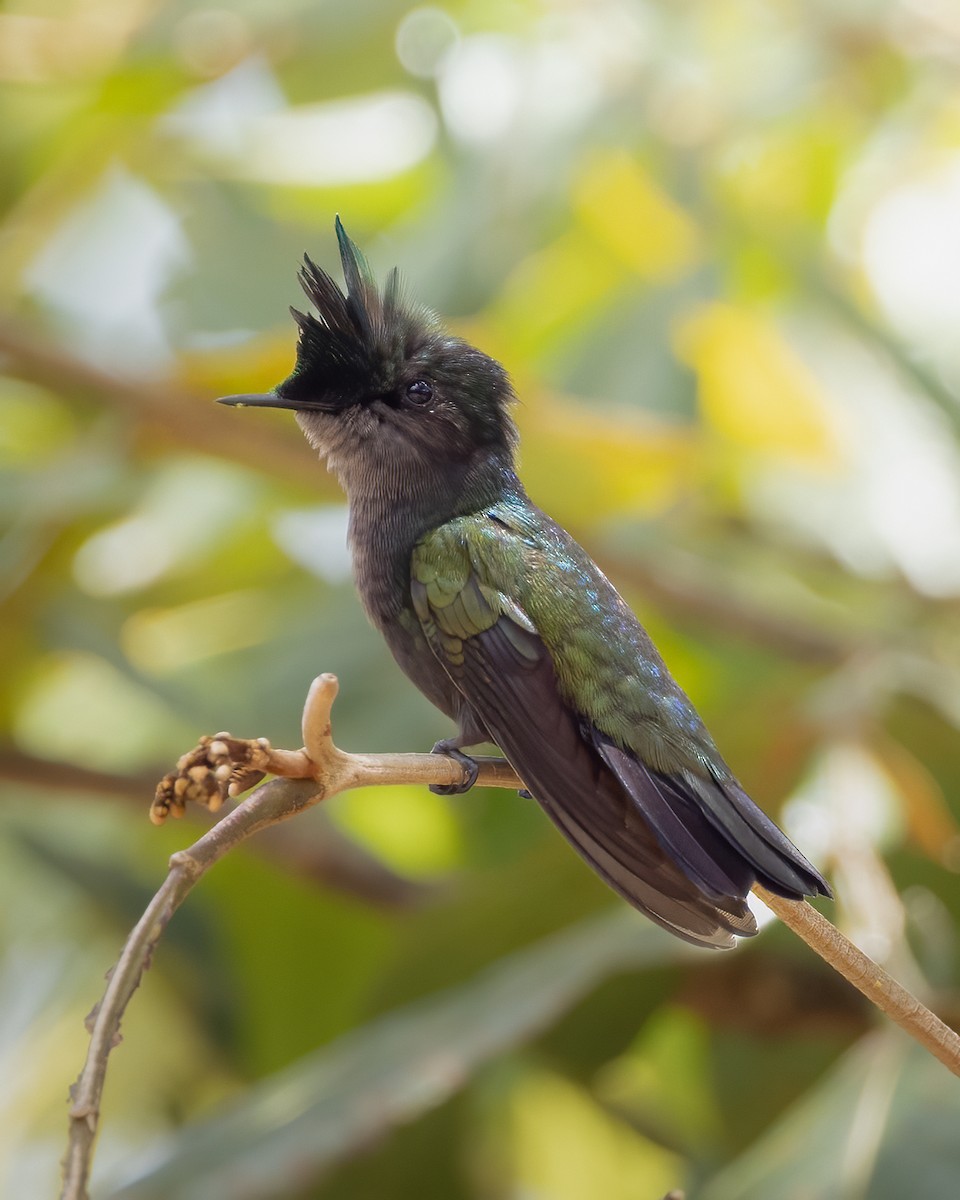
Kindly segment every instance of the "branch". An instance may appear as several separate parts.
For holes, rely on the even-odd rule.
[[[940,1019],[878,964],[846,938],[831,922],[806,902],[783,898],[755,883],[753,891],[790,929],[869,1000],[954,1073],[960,1076],[960,1036]]]
[[[435,891],[435,885],[408,877],[396,871],[326,820],[316,825],[306,837],[302,830],[276,825],[262,831],[255,844],[258,855],[281,863],[285,871],[317,885],[352,896],[370,905],[389,908],[408,908],[421,902]],[[79,767],[75,764],[38,758],[10,747],[0,747],[0,783],[10,781],[40,789],[41,796],[57,790],[71,794],[88,793],[100,799],[110,798],[140,806],[143,795],[154,788],[156,775],[120,775]],[[191,815],[199,816],[196,808]]]
[[[418,754],[347,754],[333,745],[330,712],[338,690],[337,678],[327,673],[313,681],[303,714],[304,749],[298,751],[274,750],[265,739],[247,741],[221,734],[203,739],[158,786],[150,817],[156,823],[182,814],[188,800],[215,808],[268,773],[279,777],[263,785],[193,845],[171,856],[169,874],[126,942],[103,997],[88,1019],[91,1040],[83,1070],[71,1091],[70,1123],[61,1200],[88,1200],[87,1190],[109,1053],[120,1041],[120,1022],[168,922],[201,877],[217,861],[251,835],[279,823],[340,792],[359,786],[410,784],[455,785],[466,782],[461,766],[450,757]],[[960,1037],[804,901],[785,900],[756,885],[753,891],[813,950],[951,1070],[960,1076]],[[479,759],[478,785],[517,788],[524,786],[509,764],[499,759]]]
[[[264,420],[253,439],[245,423],[216,420],[210,398],[196,395],[173,379],[152,381],[114,374],[102,369],[7,318],[0,319],[0,369],[11,377],[34,383],[67,396],[93,396],[98,403],[113,406],[161,431],[174,443],[230,459],[262,471],[268,463],[270,472],[303,483],[314,491],[323,486],[324,474],[318,470],[316,457],[301,439],[284,436],[274,424]]]
[[[326,673],[315,680],[308,695],[303,718],[304,751],[273,750],[264,739],[248,743],[222,735],[201,741],[214,752],[204,768],[196,751],[183,757],[183,773],[174,773],[162,781],[150,815],[154,823],[162,823],[167,814],[182,815],[180,800],[196,800],[215,810],[227,795],[242,789],[242,783],[261,770],[281,777],[259,787],[250,797],[188,848],[171,856],[168,875],[124,945],[103,997],[87,1019],[91,1039],[84,1067],[71,1091],[70,1124],[60,1200],[89,1200],[87,1190],[109,1053],[120,1041],[120,1022],[160,939],[174,912],[209,868],[251,835],[277,824],[342,791],[360,786],[409,784],[456,785],[466,782],[462,768],[453,759],[438,755],[407,754],[351,755],[337,749],[331,738],[330,712],[339,687],[335,677]],[[505,761],[481,759],[477,785],[520,787],[515,774]],[[216,773],[222,766],[221,744],[236,747],[240,767],[218,781]],[[188,779],[188,786],[173,799],[176,778]]]

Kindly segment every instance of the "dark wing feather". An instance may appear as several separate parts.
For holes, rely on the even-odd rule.
[[[696,792],[708,821],[727,839],[734,842],[753,867],[758,882],[770,890],[787,898],[821,895],[832,898],[832,891],[821,874],[743,790],[733,778],[720,782],[694,780]]]
[[[591,727],[588,732],[598,751],[651,826],[657,830],[659,840],[688,876],[709,896],[744,895],[753,883],[753,874],[748,863],[733,845],[717,833],[680,779],[668,776],[649,768],[628,751],[622,750]]]
[[[643,812],[589,737],[584,736],[581,720],[560,697],[550,653],[526,617],[505,598],[482,586],[473,574],[451,595],[413,579],[412,598],[429,644],[468,703],[555,825],[604,880],[629,902],[676,935],[701,946],[730,947],[736,935],[745,936],[756,932],[756,924],[741,894],[712,887],[708,896],[674,861],[655,836]]]
[[[792,898],[820,894],[830,895],[828,886],[817,871],[733,779],[717,780],[688,773],[668,776],[652,768],[592,728],[588,732],[601,755],[652,826],[671,855],[708,895],[745,894],[756,880],[776,893]]]

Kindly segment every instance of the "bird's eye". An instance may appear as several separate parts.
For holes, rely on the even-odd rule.
[[[421,379],[415,381],[408,385],[406,392],[408,399],[412,402],[419,405],[425,405],[432,399],[433,393],[433,387],[426,381]]]

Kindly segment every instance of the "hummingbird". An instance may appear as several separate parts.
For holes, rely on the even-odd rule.
[[[727,948],[758,930],[745,898],[755,882],[787,898],[832,894],[823,877],[744,791],[638,619],[587,552],[528,497],[516,471],[518,434],[510,412],[516,396],[503,365],[444,329],[434,314],[405,297],[396,268],[379,288],[369,264],[336,218],[336,229],[345,288],[305,256],[298,279],[316,314],[290,309],[299,330],[295,369],[272,393],[223,397],[221,404],[291,409],[306,439],[338,477],[349,502],[349,539],[355,582],[362,604],[404,673],[457,726],[455,735],[438,741],[432,751],[456,758],[464,770],[464,783],[440,790],[448,794],[472,787],[479,768],[464,750],[492,742],[510,762],[525,788],[576,851],[616,893],[674,935],[704,947]]]

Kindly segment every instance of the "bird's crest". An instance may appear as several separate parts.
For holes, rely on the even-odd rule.
[[[370,382],[384,364],[406,356],[418,341],[437,328],[436,319],[428,312],[406,302],[396,267],[389,272],[382,292],[364,255],[346,233],[338,216],[335,223],[346,289],[345,293],[331,276],[306,256],[297,278],[318,316],[290,308],[300,332],[296,369],[279,391],[288,395],[306,386],[345,394]]]

